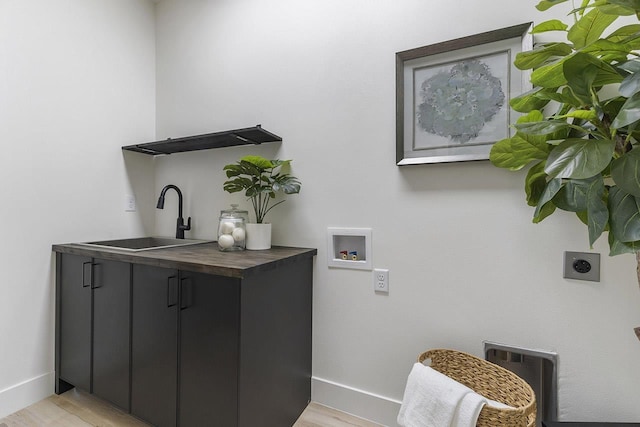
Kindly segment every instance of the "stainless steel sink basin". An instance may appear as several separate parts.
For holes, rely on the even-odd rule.
[[[112,240],[85,242],[79,244],[90,246],[131,251],[142,251],[156,249],[193,245],[211,242],[207,240],[185,239],[181,239],[165,237],[142,237],[138,238],[135,238]]]

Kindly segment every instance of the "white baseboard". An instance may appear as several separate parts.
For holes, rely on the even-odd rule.
[[[15,385],[0,391],[0,418],[3,418],[13,413],[45,398],[51,395],[54,391],[54,372],[50,372]]]
[[[320,378],[316,377],[312,377],[312,400],[318,403],[385,426],[393,427],[397,427],[396,419],[402,402],[393,399]]]
[[[396,420],[401,402],[386,397],[317,377],[312,377],[312,400],[318,403],[371,421],[386,426],[393,427],[397,426]],[[33,404],[51,395],[54,391],[54,373],[50,372],[0,391],[0,419]]]

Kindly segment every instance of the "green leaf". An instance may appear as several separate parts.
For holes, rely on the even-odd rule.
[[[611,125],[613,128],[618,129],[622,128],[636,122],[640,120],[640,93],[635,93],[632,97],[628,98],[613,121]]]
[[[598,175],[588,183],[587,200],[587,205],[589,241],[591,247],[604,231],[608,225],[609,213],[607,205],[603,199],[605,187],[603,177]]]
[[[240,160],[251,164],[259,168],[260,169],[269,169],[273,167],[273,163],[269,160],[263,157],[254,155],[249,155],[251,156],[246,156],[240,159]]]
[[[607,226],[609,213],[606,204],[603,199],[604,191],[604,181],[601,175],[597,176],[587,180],[568,180],[552,200],[557,207],[566,211],[575,212],[581,220],[587,225],[589,234],[589,241],[591,246],[599,238]]]
[[[549,202],[545,204],[544,204],[538,213],[533,219],[532,222],[537,224],[538,223],[539,223],[555,212],[556,208],[552,201]]]
[[[553,203],[559,208],[566,211],[575,212],[578,216],[588,227],[590,246],[596,241],[606,228],[608,221],[608,211],[607,206],[603,199],[604,191],[604,181],[602,175],[598,175],[590,179],[584,180],[568,180],[553,199]]]
[[[299,193],[301,186],[299,180],[295,177],[288,175],[279,175],[274,178],[273,189],[275,192],[279,191],[283,191],[287,194],[292,194]]]
[[[544,11],[556,5],[566,2],[568,0],[541,0],[536,6],[536,8],[540,11]]]
[[[557,19],[553,19],[541,23],[537,25],[535,25],[531,32],[533,34],[537,34],[546,32],[551,31],[566,31],[568,27],[565,23]]]
[[[635,39],[640,31],[640,24],[631,24],[619,28],[612,33],[605,39],[616,43],[621,42],[627,42],[631,40]]]
[[[598,9],[594,8],[579,19],[579,21],[572,26],[569,31],[567,37],[574,45],[574,49],[580,49],[598,40],[606,28],[617,19],[617,16],[603,13]]]
[[[236,177],[235,179],[227,181],[223,184],[223,189],[229,193],[233,193],[241,191],[251,187],[253,182],[248,178],[242,177]]]
[[[551,201],[553,198],[561,188],[563,184],[561,179],[556,178],[549,180],[538,202],[534,215],[533,222],[538,223],[550,215],[555,211],[555,205]]]
[[[573,50],[572,50],[571,46],[565,43],[548,43],[535,48],[535,50],[519,52],[516,56],[514,64],[517,68],[522,70],[535,68],[547,62],[551,57],[563,57],[571,54]]]
[[[579,52],[566,60],[563,66],[563,72],[569,86],[576,97],[582,101],[583,105],[590,105],[593,103],[591,95],[594,86],[601,86],[607,84],[618,83],[622,81],[622,77],[613,67],[601,60],[589,54]]]
[[[613,15],[617,17],[622,16],[627,16],[634,15],[635,12],[631,9],[622,6],[611,4],[602,4],[597,6],[600,10],[600,11],[606,14]]]
[[[620,85],[618,91],[619,89],[620,94],[628,98],[639,92],[640,92],[640,73],[635,72],[630,74],[624,78]]]
[[[640,47],[640,32],[632,36],[630,36],[626,39],[624,41],[625,45],[632,51],[637,51]],[[623,62],[627,59],[625,57],[625,59],[624,59],[618,62]]]
[[[547,184],[547,175],[544,171],[545,162],[539,162],[530,168],[525,179],[525,188],[527,204],[530,206],[536,206],[542,196]]]
[[[548,135],[569,128],[570,126],[567,122],[560,120],[543,120],[545,121],[518,123],[513,126],[520,132],[531,135]]]
[[[633,59],[617,65],[617,67],[630,73],[635,73],[640,72],[640,60],[636,59]],[[640,27],[640,25],[637,26]]]
[[[577,138],[570,138],[562,142],[551,150],[548,157],[545,172],[550,176],[556,178],[570,178],[583,179],[592,177],[602,172],[609,164],[613,155],[615,145],[614,141],[608,140],[585,139]]]
[[[522,156],[514,150],[512,145],[515,139],[523,140],[520,136],[516,135],[516,136],[498,141],[491,147],[489,159],[494,166],[514,170],[519,170],[530,162],[525,156]]]
[[[589,180],[567,180],[562,188],[558,192],[553,199],[554,205],[560,209],[571,212],[579,212],[587,210],[587,195],[589,187]]]
[[[532,161],[546,158],[550,150],[545,137],[527,135],[517,132],[514,137],[501,140],[493,145],[490,152],[490,161],[496,166],[513,170],[518,170]],[[534,110],[518,119],[518,125],[530,122],[536,122],[543,119],[541,111]]]
[[[543,94],[547,89],[537,87],[516,97],[510,99],[509,103],[512,109],[519,112],[526,113],[530,112],[533,110],[539,110],[549,103],[549,97]]]
[[[279,172],[289,168],[290,166],[291,160],[280,160],[276,159],[271,161],[273,166],[273,169],[274,173],[279,173]]]
[[[563,115],[558,116],[558,118],[577,118],[583,120],[590,121],[594,121],[598,119],[596,111],[592,110],[573,110],[568,113]]]
[[[616,239],[613,233],[609,232],[608,238],[610,249],[609,256],[614,256],[628,253],[632,253],[634,254],[640,250],[640,241],[632,242],[622,242]]]
[[[625,58],[629,53],[632,49],[625,43],[620,41],[616,42],[611,41],[607,39],[599,39],[590,45],[586,47],[581,50],[582,53],[587,53],[599,57],[607,55],[617,55]]]
[[[609,189],[609,205],[611,230],[614,234],[616,239],[622,242],[635,242],[640,240],[640,211],[639,200],[635,197],[625,192],[615,185]]]
[[[531,75],[531,81],[535,86],[539,86],[545,88],[557,88],[567,83],[567,81],[562,70],[564,61],[570,57],[564,57],[564,58],[543,66],[533,71]]]
[[[543,160],[547,158],[549,153],[551,150],[551,146],[547,144],[545,138],[533,137],[525,135],[516,135],[517,137],[512,142],[512,147],[517,156],[527,160],[528,163],[534,160]]]
[[[576,212],[576,215],[579,220],[584,224],[587,225],[588,223],[588,214],[586,211],[582,211],[580,212]]]
[[[640,0],[608,0],[608,3],[615,5],[620,6],[631,11],[631,15],[632,13],[640,11]],[[618,13],[622,14],[622,10]]]
[[[545,89],[538,93],[538,97],[555,101],[561,104],[567,104],[576,108],[582,107],[582,103],[576,98],[568,87],[564,87],[561,92],[556,92],[556,88],[550,89]]]
[[[612,162],[611,169],[611,176],[617,186],[625,192],[636,197],[640,197],[640,148],[636,148],[618,158]]]
[[[611,98],[605,101],[603,105],[601,105],[603,109],[603,113],[607,115],[610,118],[614,118],[619,112],[624,104],[628,99],[621,96],[617,97]]]
[[[603,61],[597,58],[591,57],[592,62],[598,67],[598,73],[594,82],[593,83],[594,86],[601,86],[619,83],[622,81],[623,77],[617,72],[615,68]]]
[[[627,59],[627,55],[620,53],[606,53],[608,54],[604,54],[599,58],[603,61],[610,64],[615,64],[623,62]]]

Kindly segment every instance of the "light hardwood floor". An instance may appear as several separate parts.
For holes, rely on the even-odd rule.
[[[113,407],[106,402],[84,392],[73,389],[63,394],[51,396],[0,420],[0,427],[122,427],[149,427],[149,425]],[[312,402],[305,410],[293,427],[381,427],[379,425]]]

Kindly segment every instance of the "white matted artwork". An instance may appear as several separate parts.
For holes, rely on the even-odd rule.
[[[530,88],[529,76],[514,67],[513,61],[517,53],[531,48],[532,41],[529,33],[531,23],[516,26],[397,53],[396,58],[396,105],[397,119],[396,161],[398,165],[484,160],[488,159],[491,147],[494,143],[511,135],[510,127],[517,119],[509,107],[509,99],[522,93]]]

